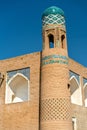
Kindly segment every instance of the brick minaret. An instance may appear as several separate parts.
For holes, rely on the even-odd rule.
[[[42,61],[41,74],[41,111],[40,126],[40,130],[72,130],[71,111],[70,94],[69,87],[68,82],[69,84],[69,79],[68,60],[67,50],[66,35],[65,22],[64,13],[61,9],[54,6],[51,7],[45,10],[42,16],[42,21],[43,25],[42,29],[43,39]]]

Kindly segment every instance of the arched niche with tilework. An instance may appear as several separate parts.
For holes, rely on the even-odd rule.
[[[79,105],[82,105],[82,97],[80,84],[78,82],[75,76],[72,76],[70,79],[70,87],[71,99],[71,103]]]
[[[14,75],[9,81],[6,86],[6,97],[5,102],[7,103],[11,103],[22,102],[30,100],[29,99],[29,79],[27,77],[20,73],[18,73]]]
[[[84,97],[85,107],[87,107],[87,83],[85,83],[84,86]]]

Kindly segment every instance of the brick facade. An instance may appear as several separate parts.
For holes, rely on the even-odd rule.
[[[87,115],[87,98],[86,94],[87,90],[87,68],[86,68],[80,64],[69,58],[68,58],[66,33],[64,21],[63,11],[55,7],[51,7],[43,13],[43,18],[42,16],[43,24],[42,34],[43,38],[43,47],[42,52],[38,52],[17,57],[0,61],[0,98],[0,130],[87,130]],[[25,89],[25,87],[29,88],[27,93],[29,97],[26,99],[22,96],[24,92],[19,90]],[[8,97],[11,102],[5,102]],[[29,72],[27,73],[27,69],[25,68],[29,68]],[[50,44],[53,44],[51,49]],[[8,79],[11,79],[9,84]],[[8,93],[11,93],[9,98]],[[26,98],[26,93],[24,95]],[[26,77],[29,76],[29,79]],[[50,16],[49,11],[51,14]],[[62,24],[59,23],[62,22]],[[26,83],[29,82],[29,84]]]

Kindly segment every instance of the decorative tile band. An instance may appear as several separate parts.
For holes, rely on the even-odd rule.
[[[42,21],[43,26],[45,26],[51,24],[57,24],[65,26],[65,21],[64,17],[58,14],[54,15],[55,14],[49,14],[49,15],[44,17]]]
[[[68,64],[68,57],[61,55],[48,55],[50,56],[46,56],[42,58],[42,67],[44,65],[57,63],[62,64]]]
[[[68,62],[67,61],[59,60],[49,60],[51,61],[46,61],[42,62],[42,67],[44,65],[57,63],[62,64],[68,64]]]
[[[43,57],[42,60],[47,60],[51,58],[60,58],[66,60],[68,60],[68,57],[61,55],[56,55],[58,54],[54,55],[51,55]]]

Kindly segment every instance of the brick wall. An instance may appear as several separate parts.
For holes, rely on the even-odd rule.
[[[80,78],[81,91],[82,95],[82,104],[83,102],[82,106],[78,105],[72,104],[72,117],[76,118],[76,124],[77,126],[76,125],[77,129],[75,130],[87,130],[87,108],[85,107],[84,100],[84,91],[83,82],[83,78],[84,76],[87,80],[87,68],[86,68],[80,64],[75,61],[71,59],[69,59],[69,70],[70,70],[78,74]],[[78,98],[79,100],[79,97]]]
[[[39,95],[40,71],[40,53],[32,53],[32,54],[21,56],[5,60],[0,61],[0,72],[5,75],[3,83],[0,88],[0,130],[38,130],[39,124]],[[25,67],[30,67],[30,100],[25,102],[15,103],[9,104],[5,104],[5,98],[6,80],[6,75],[7,71],[18,70],[16,69],[27,68]]]
[[[38,52],[39,53],[34,53],[26,55],[13,58],[5,60],[1,60],[0,63],[0,70],[1,74],[4,74],[4,80],[0,88],[0,130],[39,130],[39,95],[40,95],[39,91],[40,83],[40,53]],[[5,99],[6,81],[6,75],[7,71],[10,71],[25,68],[27,67],[30,67],[30,100],[25,102],[15,103],[9,104],[5,104]],[[75,117],[76,119],[77,126],[77,130],[87,130],[87,109],[84,104],[84,96],[83,83],[82,79],[85,78],[87,78],[87,69],[83,66],[71,59],[69,59],[69,70],[70,70],[80,75],[80,79],[82,90],[82,95],[83,105],[81,106],[73,104],[72,105],[72,117]],[[48,69],[48,71],[52,71],[54,70],[56,66],[55,64],[55,67],[50,69],[49,67],[45,69]],[[52,93],[48,93],[48,96],[52,95],[50,94]],[[55,92],[54,96],[57,96]],[[55,105],[55,101],[53,99],[53,101]],[[48,105],[50,105],[50,100],[49,103]],[[52,127],[54,127],[53,125],[52,123]],[[46,96],[46,93],[42,93],[45,94]],[[49,74],[47,73],[46,73],[47,75]],[[49,64],[48,66],[50,66]],[[43,68],[43,72],[44,70]],[[54,71],[56,72],[56,70]],[[54,74],[56,75],[56,73]],[[53,80],[52,78],[51,80]],[[58,125],[57,127],[59,127]],[[60,123],[61,125],[61,122]]]

